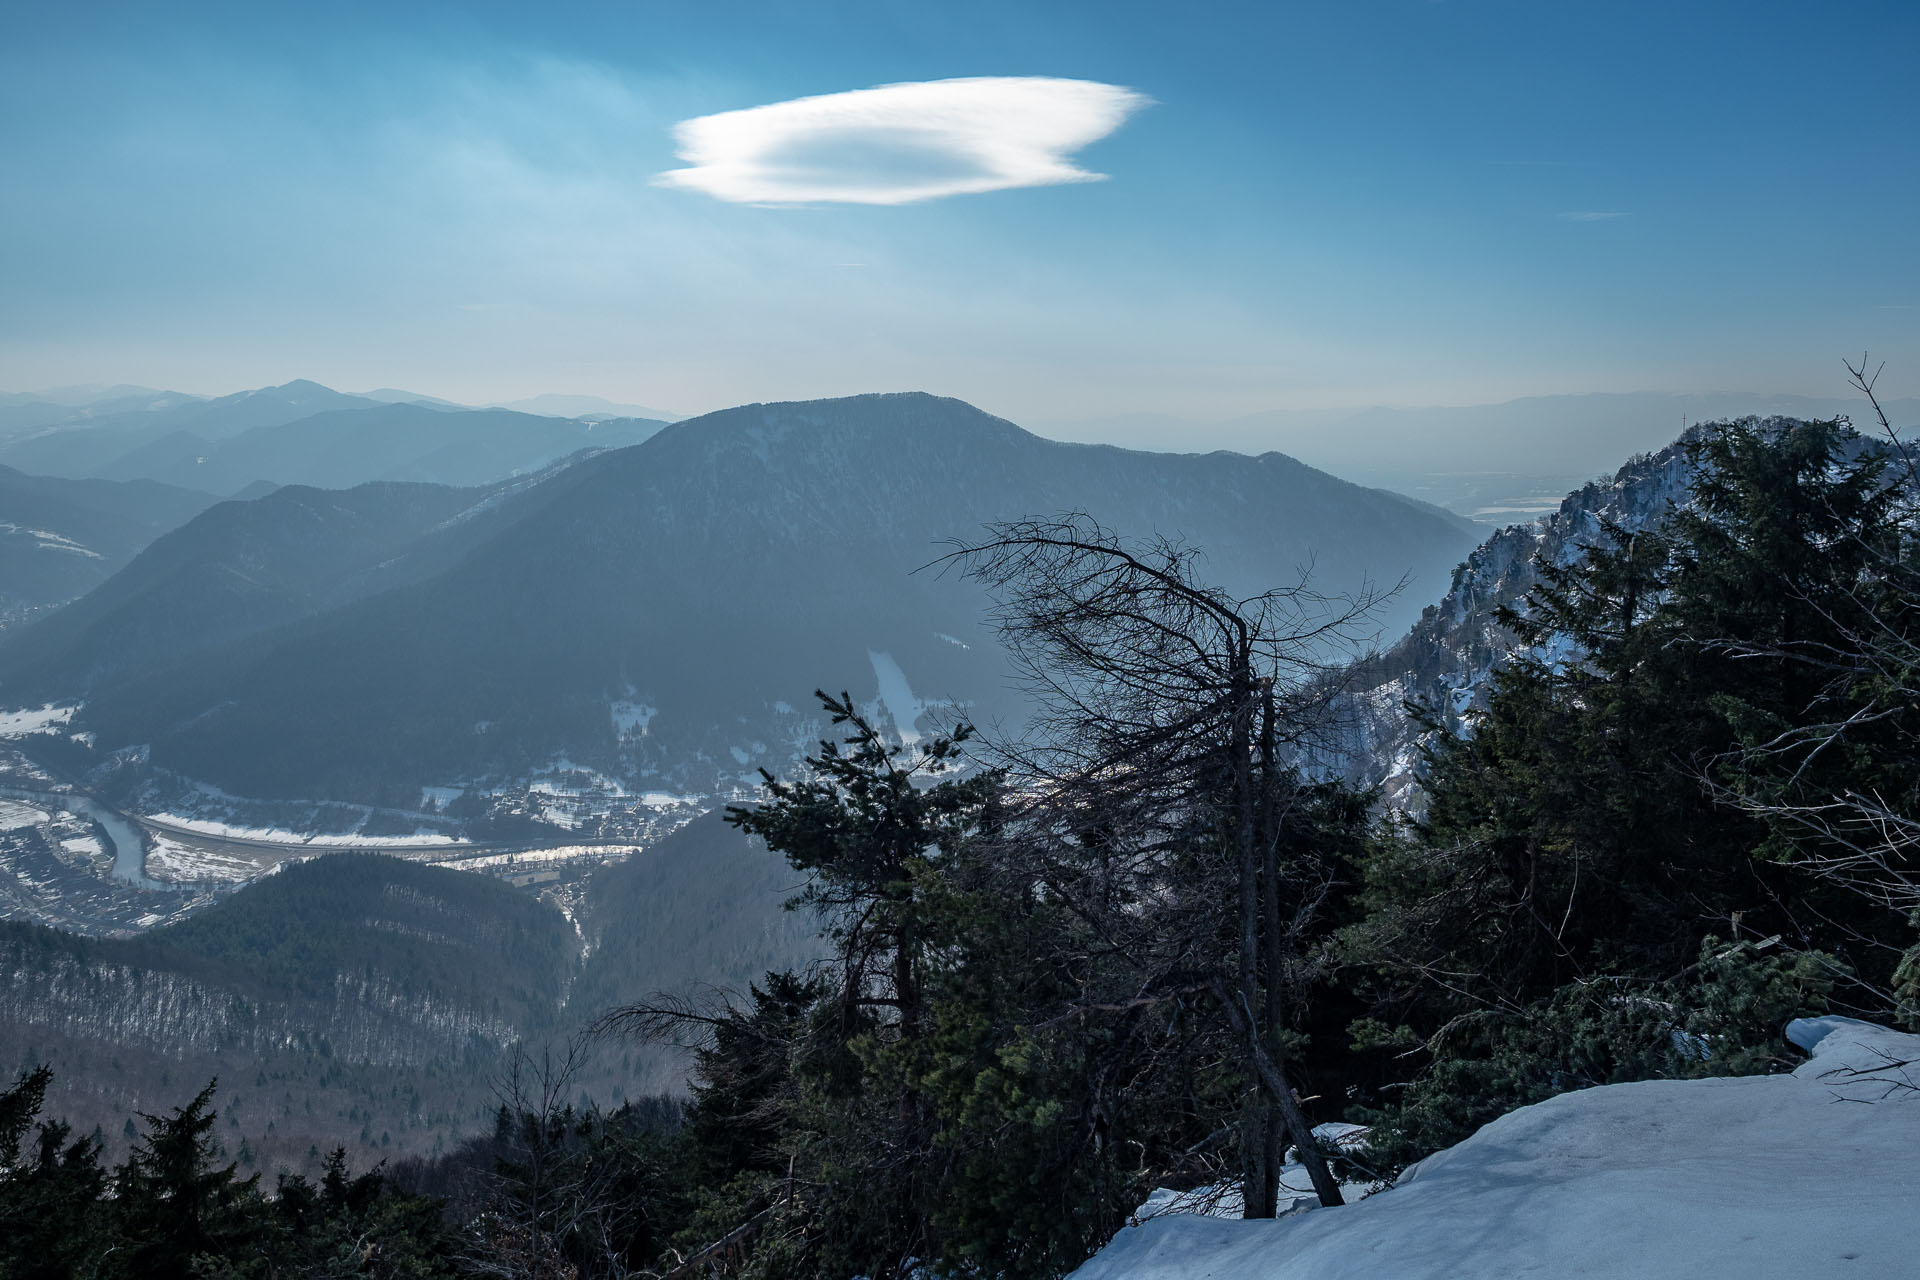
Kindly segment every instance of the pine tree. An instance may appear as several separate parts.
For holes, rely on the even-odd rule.
[[[219,1164],[219,1148],[212,1135],[218,1113],[211,1108],[217,1081],[211,1081],[190,1102],[165,1116],[141,1115],[148,1128],[114,1179],[115,1210],[123,1242],[114,1264],[124,1275],[163,1278],[190,1276],[197,1258],[234,1253],[261,1231],[258,1174],[240,1179],[236,1163]]]

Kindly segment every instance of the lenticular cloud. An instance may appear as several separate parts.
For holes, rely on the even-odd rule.
[[[660,174],[656,182],[737,203],[778,204],[826,202],[891,205],[1014,188],[1100,180],[1105,176],[1080,168],[1070,160],[1075,151],[1109,134],[1151,99],[1130,89],[1091,81],[1036,77],[981,77],[900,84],[800,99],[690,119],[675,126],[678,154],[689,166]]]

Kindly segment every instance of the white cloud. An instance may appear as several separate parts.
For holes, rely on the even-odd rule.
[[[901,84],[806,98],[690,119],[674,127],[679,156],[690,165],[658,175],[659,184],[701,192],[725,201],[751,204],[836,203],[898,205],[962,194],[1097,180],[1105,177],[1074,165],[1073,152],[1109,134],[1152,99],[1133,90],[1091,81],[1038,77],[979,77]]]
[[[1630,213],[1622,211],[1570,211],[1561,213],[1559,217],[1564,220],[1576,222],[1596,222],[1613,220],[1629,217]]]

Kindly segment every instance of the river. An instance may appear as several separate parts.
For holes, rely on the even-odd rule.
[[[165,889],[173,887],[150,879],[145,875],[145,842],[139,829],[119,814],[82,795],[69,792],[42,792],[0,787],[0,796],[48,806],[86,817],[100,828],[113,849],[113,877],[144,889]]]

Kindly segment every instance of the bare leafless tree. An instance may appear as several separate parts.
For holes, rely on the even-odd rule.
[[[1197,550],[1167,538],[1132,543],[1078,514],[993,526],[984,540],[961,544],[941,562],[984,584],[995,597],[998,628],[1037,711],[1021,739],[998,744],[1025,815],[1008,829],[1022,833],[1039,878],[1136,977],[1131,993],[1088,993],[1107,1009],[1192,1001],[1211,1005],[1235,1038],[1248,1076],[1266,1093],[1246,1106],[1240,1126],[1247,1217],[1273,1215],[1283,1136],[1297,1147],[1323,1204],[1342,1202],[1291,1083],[1285,1033],[1300,986],[1289,972],[1331,886],[1328,869],[1279,855],[1295,781],[1288,755],[1322,724],[1319,712],[1338,685],[1322,677],[1357,648],[1381,592],[1327,597],[1302,584],[1240,598],[1203,582]],[[1221,946],[1223,908],[1233,924]]]
[[[480,1212],[467,1224],[468,1246],[463,1260],[474,1274],[512,1280],[577,1280],[581,1270],[568,1253],[585,1257],[592,1274],[613,1277],[627,1274],[622,1250],[640,1206],[628,1203],[618,1182],[618,1161],[591,1159],[584,1146],[591,1118],[575,1111],[570,1100],[594,1048],[590,1036],[575,1036],[558,1048],[543,1047],[537,1055],[519,1046],[494,1086],[503,1126],[496,1136],[496,1169],[486,1174]]]

